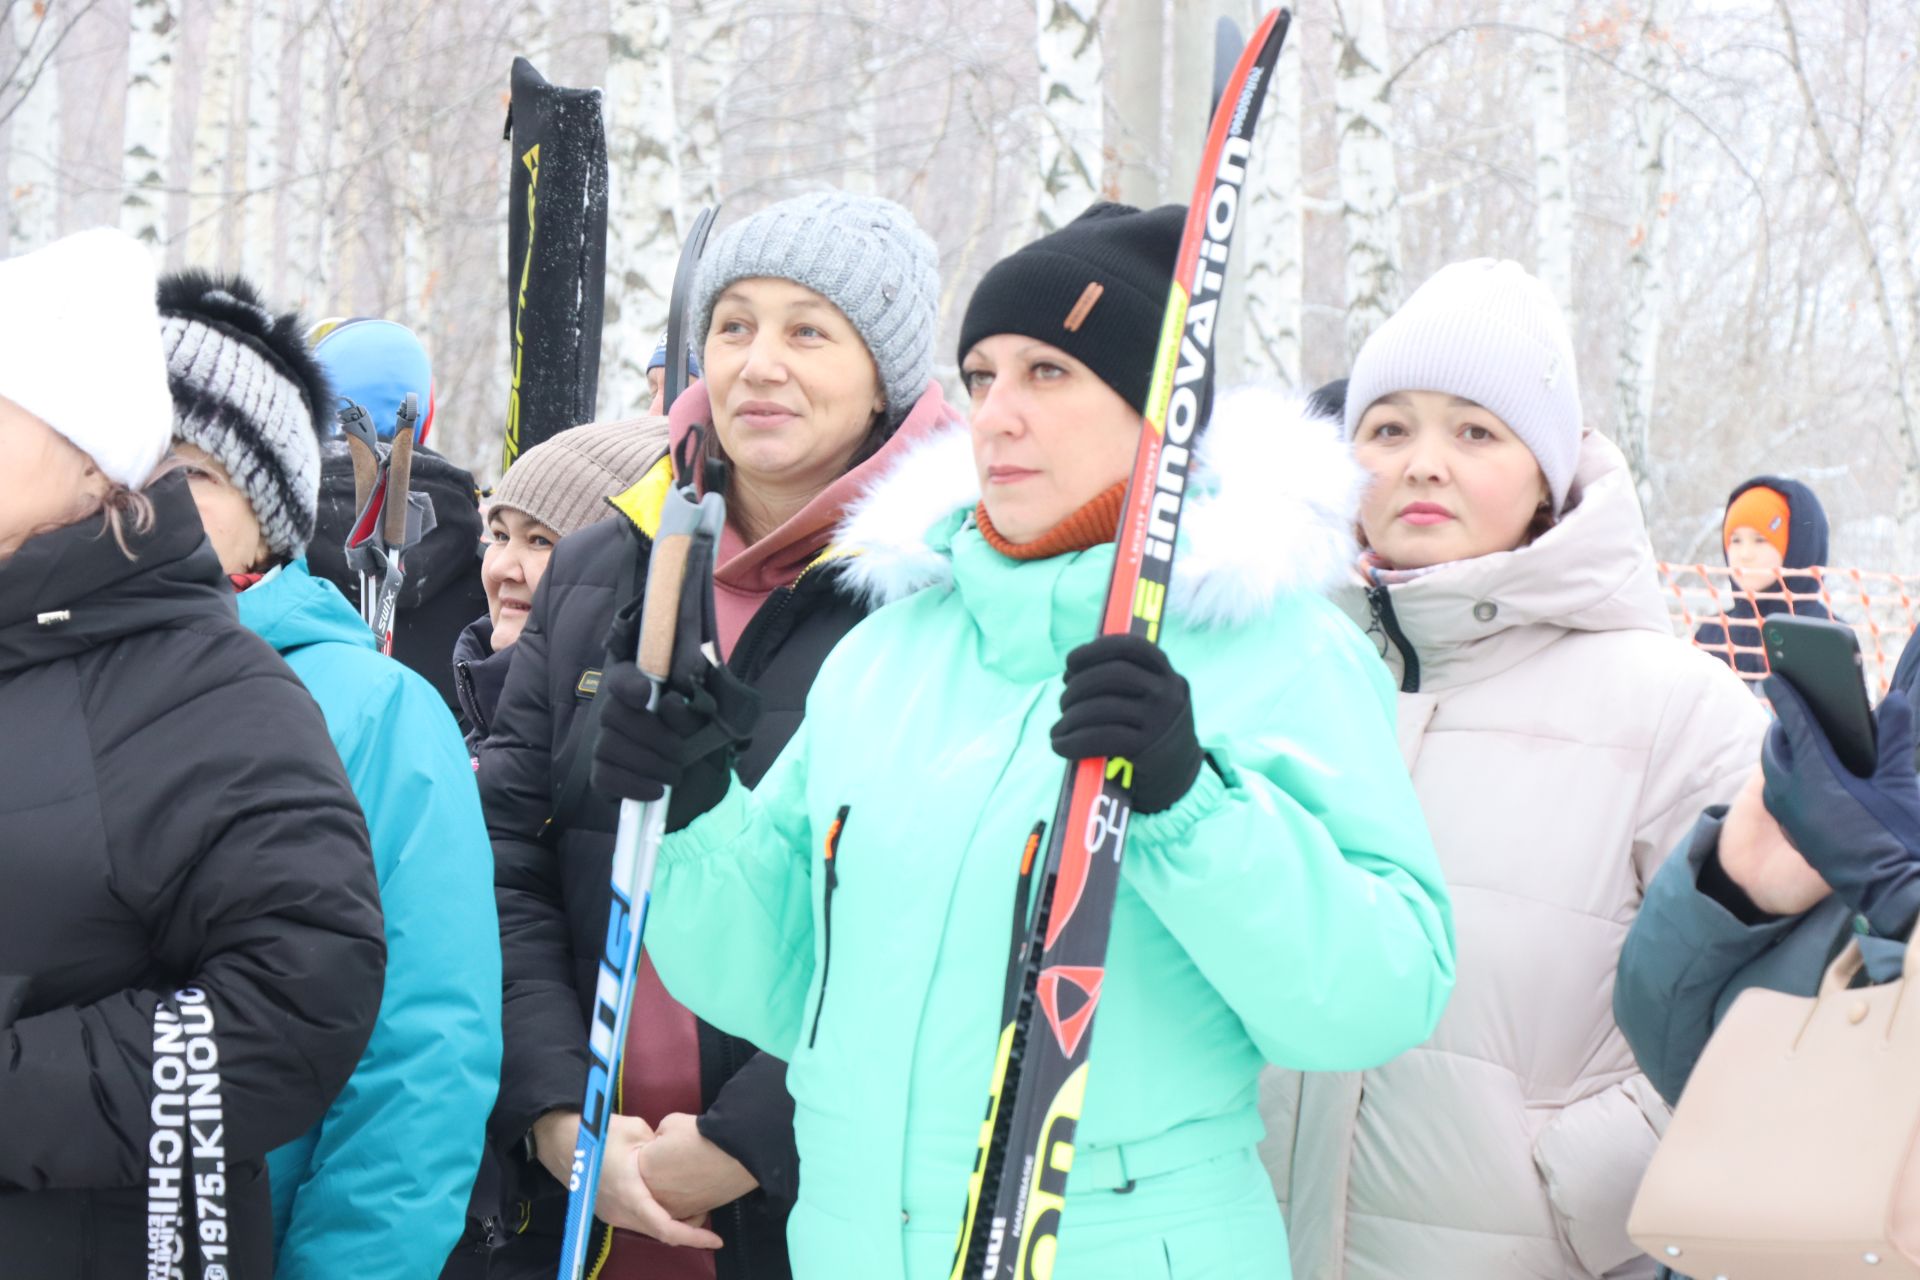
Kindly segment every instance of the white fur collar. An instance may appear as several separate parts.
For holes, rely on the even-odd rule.
[[[1171,610],[1195,626],[1238,626],[1263,615],[1284,592],[1331,590],[1346,581],[1357,553],[1353,533],[1364,474],[1352,459],[1338,422],[1310,415],[1303,396],[1273,387],[1252,386],[1222,395],[1199,447],[1172,577]],[[932,528],[954,512],[975,506],[980,496],[967,428],[957,425],[932,434],[909,449],[852,503],[835,539],[845,583],[873,608],[952,580],[951,565],[945,550],[927,544]]]

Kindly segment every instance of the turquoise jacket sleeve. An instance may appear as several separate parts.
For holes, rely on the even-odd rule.
[[[1241,1019],[1262,1054],[1276,1066],[1309,1071],[1371,1068],[1428,1038],[1453,985],[1454,953],[1450,903],[1420,807],[1399,757],[1391,692],[1361,642],[1323,628],[1293,677],[1276,690],[1255,732],[1209,742],[1203,707],[1200,730],[1213,763],[1180,802],[1162,814],[1136,816],[1123,874]]]
[[[335,726],[336,744],[368,820],[386,921],[389,965],[379,1018],[362,1061],[316,1131],[272,1160],[280,1280],[314,1280],[351,1275],[360,1280],[416,1280],[437,1275],[461,1232],[499,1076],[501,975],[490,849],[472,768],[453,719],[425,681],[397,677],[364,703],[352,727]]]
[[[757,788],[749,790],[736,779],[718,806],[662,842],[645,944],[668,991],[707,1022],[784,1060],[798,1042],[815,963],[808,822],[805,807],[808,728],[805,720]]]

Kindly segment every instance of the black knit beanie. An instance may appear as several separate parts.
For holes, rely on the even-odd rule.
[[[1136,410],[1145,411],[1162,324],[1187,211],[1184,206],[1170,205],[1146,211],[1118,203],[1099,202],[1064,227],[1016,251],[989,269],[972,295],[960,329],[959,360],[985,337],[1013,333],[1047,342],[1080,360]]]

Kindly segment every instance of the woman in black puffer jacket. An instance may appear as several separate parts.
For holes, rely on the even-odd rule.
[[[0,460],[0,858],[7,888],[0,896],[0,1274],[64,1280],[170,1274],[250,1280],[271,1275],[273,1241],[264,1154],[313,1126],[354,1069],[378,1012],[385,948],[367,832],[315,704],[272,650],[241,626],[182,473],[134,492],[167,448],[172,419],[146,250],[115,232],[91,232],[0,265]],[[76,393],[74,362],[113,370]]]

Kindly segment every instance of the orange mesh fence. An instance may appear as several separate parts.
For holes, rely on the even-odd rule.
[[[1684,638],[1727,661],[1744,678],[1754,683],[1762,679],[1769,661],[1758,640],[1760,619],[1731,617],[1729,613],[1743,597],[1757,614],[1762,602],[1788,601],[1799,610],[1803,602],[1818,602],[1835,619],[1849,624],[1858,633],[1868,688],[1876,701],[1887,692],[1899,655],[1920,618],[1920,578],[1891,573],[1830,567],[1791,570],[1795,583],[1813,585],[1817,591],[1793,591],[1776,584],[1774,590],[1756,593],[1741,586],[1727,566],[1661,564],[1658,568],[1676,630]],[[1703,640],[1699,634],[1703,625],[1717,625],[1720,635]],[[1759,670],[1741,670],[1736,657],[1750,657],[1745,665]]]

